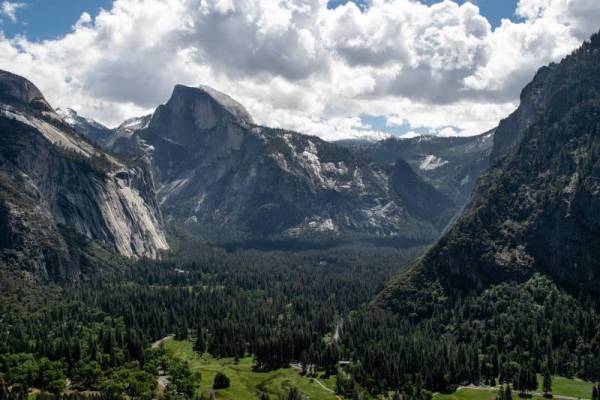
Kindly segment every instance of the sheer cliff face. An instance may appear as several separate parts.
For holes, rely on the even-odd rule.
[[[164,214],[171,220],[183,222],[223,239],[232,236],[239,238],[270,237],[275,236],[293,238],[314,234],[333,235],[356,235],[409,238],[430,241],[436,237],[449,216],[438,210],[430,216],[412,213],[412,205],[404,202],[398,181],[391,182],[392,167],[375,167],[346,148],[312,137],[293,132],[257,126],[243,106],[227,96],[207,87],[196,88],[176,86],[168,103],[158,107],[148,125],[131,136],[116,141],[112,150],[117,152],[142,153],[150,158],[158,188],[157,196]],[[439,199],[438,205],[448,206],[452,203],[434,189],[423,191]],[[430,186],[414,177],[419,186]]]
[[[525,88],[519,109],[499,126],[495,138],[492,168],[483,176],[475,190],[473,202],[454,228],[408,271],[400,275],[380,296],[377,303],[404,312],[412,312],[419,308],[424,310],[443,290],[448,294],[479,290],[496,283],[506,281],[523,281],[536,272],[548,274],[565,287],[584,293],[600,294],[600,160],[600,35],[595,35],[590,41],[560,63],[541,69],[532,83]]]
[[[39,276],[52,279],[76,279],[79,274],[83,255],[82,248],[93,242],[127,257],[158,257],[160,251],[168,248],[161,225],[161,218],[155,198],[152,177],[143,161],[125,162],[108,155],[81,138],[53,111],[37,88],[24,78],[5,72],[0,72],[0,226],[0,250],[4,262],[25,267]]]

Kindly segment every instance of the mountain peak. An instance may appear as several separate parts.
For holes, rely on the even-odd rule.
[[[245,129],[254,125],[251,117],[242,105],[226,95],[208,87],[190,87],[182,85],[176,85],[170,98],[165,104],[159,106],[153,115],[148,127],[154,134],[172,144],[188,146],[193,145],[214,135],[231,137],[241,133],[240,129]]]
[[[78,114],[74,109],[70,108],[63,108],[65,109],[59,108],[58,107],[56,111],[59,116],[66,120],[69,119],[74,119],[79,116],[78,115]]]
[[[101,124],[93,119],[87,118],[79,115],[77,111],[71,108],[67,108],[63,109],[59,108],[55,111],[63,120],[73,127],[73,126],[84,125],[88,126],[92,128],[104,130],[110,129]]]
[[[40,90],[31,82],[25,78],[7,71],[0,70],[0,97],[12,101],[17,101],[47,111],[52,111],[52,107],[48,104]]]
[[[210,99],[215,104],[232,117],[234,121],[244,125],[253,125],[254,122],[251,116],[244,106],[229,96],[206,85],[201,85],[197,87],[192,87],[178,84],[175,87],[170,101],[174,99],[184,99],[187,101],[199,101],[206,98]]]

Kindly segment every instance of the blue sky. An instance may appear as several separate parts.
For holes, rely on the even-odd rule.
[[[52,39],[63,35],[69,32],[72,26],[83,12],[87,12],[93,16],[97,14],[101,8],[109,9],[113,0],[19,0],[20,3],[26,3],[25,7],[18,9],[17,14],[18,19],[14,23],[7,18],[3,18],[0,27],[9,38],[17,34],[24,34],[31,40],[39,40]],[[482,14],[487,17],[493,27],[498,26],[502,18],[514,19],[517,0],[478,0],[473,2],[479,6]],[[330,6],[335,8],[338,4],[343,4],[351,0],[330,0]],[[432,4],[440,0],[421,0],[425,3]],[[358,5],[364,5],[365,1],[361,0],[354,0]],[[467,0],[457,0],[458,3],[463,3]]]
[[[517,2],[517,0],[476,0],[478,1],[471,1],[476,4],[480,9],[481,14],[487,17],[492,26],[496,27],[500,25],[501,19],[505,18],[515,20],[515,13]],[[431,4],[438,2],[439,1],[428,0],[424,3]],[[465,2],[465,0],[459,0],[458,3],[461,4]]]
[[[97,14],[101,8],[109,9],[113,0],[19,0],[18,3],[24,3],[25,7],[17,9],[17,19],[16,23],[11,22],[8,18],[2,18],[2,23],[0,26],[6,36],[12,37],[16,34],[24,34],[31,40],[39,40],[52,39],[65,34],[69,32],[82,13],[87,12],[93,16]]]

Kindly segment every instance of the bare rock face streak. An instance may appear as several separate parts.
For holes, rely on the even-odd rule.
[[[7,72],[0,72],[0,220],[3,226],[0,242],[0,251],[13,253],[15,262],[25,261],[31,271],[47,278],[65,279],[76,277],[79,273],[82,250],[86,243],[92,242],[127,257],[158,258],[160,251],[168,248],[161,222],[162,218],[155,197],[154,183],[147,163],[143,160],[131,160],[119,159],[106,153],[81,137],[52,109],[35,85],[23,78]]]

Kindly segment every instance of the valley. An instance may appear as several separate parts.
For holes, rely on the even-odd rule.
[[[0,400],[308,400],[511,400],[515,399],[600,400],[600,36],[598,32],[561,60],[540,68],[522,91],[518,107],[492,130],[463,138],[449,125],[438,135],[409,132],[405,136],[368,140],[326,141],[320,137],[259,123],[239,101],[208,86],[175,84],[163,104],[145,99],[145,113],[109,128],[71,109],[55,110],[31,78],[0,70]],[[389,126],[406,124],[390,116]],[[437,8],[459,6],[447,0]]]

